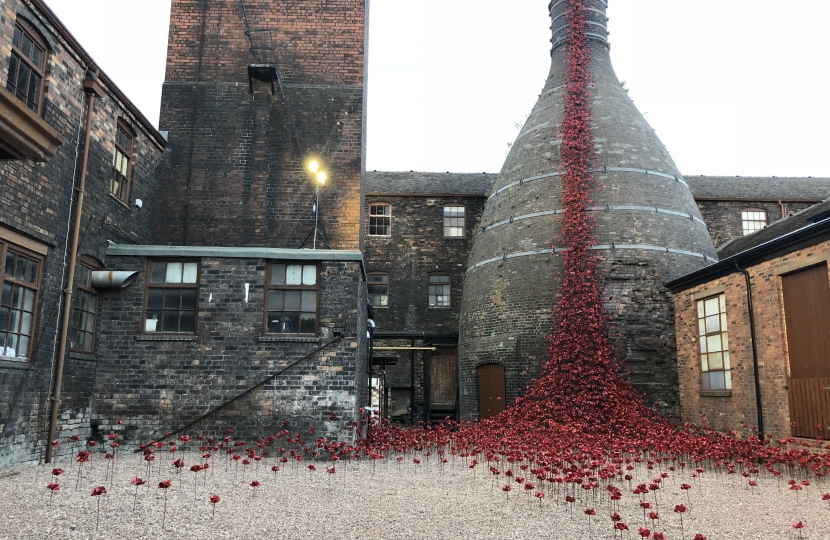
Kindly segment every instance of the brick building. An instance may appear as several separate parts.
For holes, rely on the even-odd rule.
[[[369,292],[375,314],[374,353],[376,375],[385,372],[385,377],[376,377],[377,396],[374,403],[388,416],[403,421],[438,419],[457,416],[457,351],[459,310],[467,262],[486,197],[496,175],[374,171],[366,173],[366,230],[365,252]]]
[[[825,395],[830,383],[830,291],[830,203],[829,199],[752,234],[736,239],[720,252],[721,261],[668,283],[675,299],[679,383],[683,417],[695,419],[703,413],[714,428],[721,431],[742,431],[744,424],[755,426],[776,438],[793,436],[810,437],[824,436],[821,428],[830,424],[830,409]]]
[[[150,243],[155,219],[158,184],[156,170],[166,144],[162,136],[111,81],[41,0],[8,0],[0,6],[0,69],[5,83],[0,90],[0,244],[2,296],[0,303],[0,465],[42,459],[47,437],[55,372],[65,329],[63,381],[58,432],[89,434],[95,373],[100,364],[96,340],[96,326],[106,289],[91,288],[91,272],[107,265],[107,242]],[[71,298],[61,292],[72,272]],[[79,197],[82,177],[84,203],[79,215]],[[68,324],[61,323],[68,306]]]
[[[779,220],[805,209],[830,197],[830,178],[747,177],[693,176],[686,178],[699,209],[702,218],[705,222],[714,244],[719,250],[732,240],[751,233]]]

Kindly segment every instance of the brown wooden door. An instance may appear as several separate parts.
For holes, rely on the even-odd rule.
[[[430,400],[431,408],[444,411],[450,409],[454,410],[456,405],[457,389],[458,385],[457,370],[457,357],[454,355],[433,355],[430,359]]]
[[[830,284],[827,263],[788,275],[782,276],[787,340],[790,367],[789,400],[791,421],[797,424],[793,432],[794,436],[805,437],[826,436],[826,431],[830,426]],[[822,432],[817,429],[816,424],[822,425]]]
[[[506,401],[505,393],[505,370],[504,366],[497,364],[487,364],[478,368],[479,390],[480,405],[479,406],[479,416],[481,419],[497,415],[504,410]]]

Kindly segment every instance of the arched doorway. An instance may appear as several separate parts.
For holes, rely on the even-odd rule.
[[[497,364],[486,364],[481,366],[477,369],[479,385],[479,418],[483,419],[497,415],[504,410],[506,402],[505,391],[505,370],[504,366]]]

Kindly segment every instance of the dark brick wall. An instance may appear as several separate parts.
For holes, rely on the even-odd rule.
[[[768,225],[782,218],[782,204],[784,212],[783,218],[812,206],[815,203],[795,202],[784,202],[780,204],[775,202],[737,201],[718,201],[696,200],[702,218],[706,223],[714,245],[718,247],[735,238],[743,236],[742,219],[742,211],[753,209],[767,211]]]
[[[65,141],[50,162],[0,161],[0,225],[44,244],[49,249],[44,261],[36,314],[35,342],[31,362],[0,360],[0,466],[22,462],[35,462],[42,458],[48,426],[50,385],[59,329],[61,289],[66,270],[64,261],[68,259],[65,249],[74,211],[70,209],[70,201],[77,201],[71,188],[79,173],[86,112],[86,100],[82,86],[86,66],[68,43],[59,37],[59,30],[23,1],[8,0],[0,6],[0,41],[6,44],[0,54],[0,77],[6,81],[13,28],[19,15],[38,28],[50,46],[46,75],[42,117],[61,134]],[[163,151],[154,141],[143,120],[132,115],[126,105],[108,88],[109,96],[96,101],[86,183],[86,197],[82,221],[80,254],[93,256],[104,263],[107,240],[125,243],[151,241],[154,222],[157,184],[155,170]],[[69,353],[65,365],[58,435],[63,440],[76,433],[86,436],[89,432],[91,398],[96,366],[94,355]],[[128,122],[136,132],[131,204],[126,206],[108,194],[116,125],[119,116]],[[143,200],[143,208],[137,211],[132,203],[137,197]],[[70,449],[65,444],[59,454]]]
[[[262,259],[201,258],[198,327],[195,336],[170,336],[143,333],[145,257],[110,257],[121,268],[139,271],[141,276],[131,287],[104,295],[102,310],[109,315],[102,324],[99,351],[98,381],[95,395],[93,420],[105,434],[121,419],[125,420],[124,435],[127,442],[146,440],[177,429],[255,385],[334,338],[339,332],[343,339],[197,425],[188,431],[218,435],[231,425],[242,438],[266,436],[280,430],[284,419],[291,420],[291,430],[302,431],[314,426],[319,436],[348,439],[353,435],[348,425],[367,398],[365,309],[365,284],[360,262],[322,262],[320,268],[320,303],[319,338],[262,335],[266,261]],[[249,283],[249,298],[245,303],[244,283]],[[333,412],[341,418],[337,421],[328,420]]]
[[[484,197],[461,197],[381,196],[369,195],[367,199],[367,216],[369,204],[388,203],[392,206],[391,237],[368,236],[368,217],[366,223],[365,257],[367,272],[388,272],[390,279],[389,308],[375,308],[375,320],[380,331],[411,332],[457,332],[461,298],[469,254],[484,204]],[[449,273],[451,277],[451,302],[449,308],[428,307],[428,279],[430,273]],[[443,228],[443,209],[445,205],[466,205],[466,236],[462,238],[445,238]]]
[[[245,1],[246,12],[251,28],[271,31],[252,33],[258,46],[274,46],[274,50],[257,50],[256,59],[249,49],[238,0],[183,0],[173,2],[166,79],[162,92],[161,129],[170,131],[170,145],[161,176],[161,210],[156,229],[156,242],[177,245],[248,245],[295,248],[313,231],[313,180],[305,170],[304,158],[316,155],[329,173],[329,180],[321,192],[321,222],[334,249],[359,249],[362,199],[361,187],[364,89],[364,2],[360,0],[297,2],[271,0]],[[283,76],[285,96],[261,82],[255,83],[253,95],[249,88],[247,64],[277,62]],[[293,136],[292,116],[300,141]]]

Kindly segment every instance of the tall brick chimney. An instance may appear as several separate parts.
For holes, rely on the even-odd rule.
[[[162,93],[160,130],[169,132],[169,144],[162,168],[156,236],[157,244],[297,248],[314,229],[314,180],[303,167],[309,156],[317,157],[326,168],[329,179],[320,193],[322,225],[334,249],[359,249],[361,242],[362,178],[366,0],[174,0],[172,4],[166,75]]]
[[[599,191],[594,194],[596,226],[594,233],[606,306],[619,354],[630,371],[629,380],[670,411],[678,398],[672,301],[663,283],[715,261],[715,250],[690,191],[662,143],[640,113],[617,78],[610,61],[605,0],[588,0],[588,36],[592,50],[592,106],[596,183]],[[489,195],[468,265],[461,306],[459,352],[461,416],[468,419],[480,415],[478,369],[484,364],[504,365],[507,403],[515,399],[539,372],[548,352],[546,336],[551,330],[551,311],[557,300],[560,254],[552,253],[561,232],[560,127],[563,117],[568,31],[567,0],[553,0],[548,7],[552,21],[552,63],[545,87],[518,136]]]

